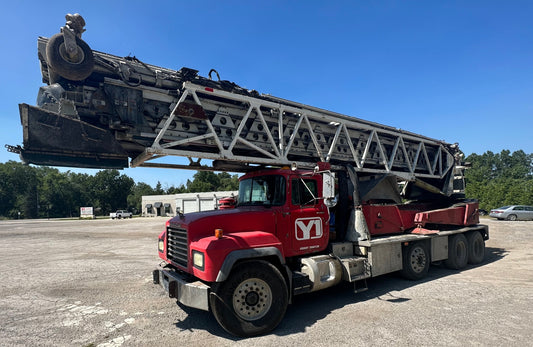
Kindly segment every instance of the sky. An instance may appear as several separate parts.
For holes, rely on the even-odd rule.
[[[533,154],[533,2],[527,0],[413,1],[201,1],[75,1],[18,1],[3,2],[0,17],[0,70],[2,78],[0,85],[0,162],[19,159],[17,155],[6,151],[3,144],[22,145],[22,129],[18,112],[18,103],[35,104],[38,90],[42,83],[37,55],[37,36],[53,36],[65,22],[64,14],[80,13],[87,22],[83,38],[92,49],[121,56],[134,55],[144,62],[171,69],[194,68],[206,77],[211,68],[215,68],[223,79],[231,80],[244,87],[283,98],[406,130],[451,143],[457,143],[465,154],[522,150]],[[122,171],[137,182],[145,182],[154,186],[158,181],[165,187],[183,185],[196,171],[149,168],[130,168]],[[61,169],[94,174],[97,170]],[[180,157],[176,162],[189,163]]]

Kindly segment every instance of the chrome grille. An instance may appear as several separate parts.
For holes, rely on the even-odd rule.
[[[180,228],[176,228],[169,226],[167,229],[167,259],[168,259],[177,264],[186,268],[188,264],[188,249],[187,230]]]

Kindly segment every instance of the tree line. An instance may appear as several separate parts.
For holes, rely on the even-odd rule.
[[[521,150],[516,151],[512,153],[508,150],[504,150],[499,153],[495,153],[488,151],[481,155],[473,154],[469,155],[465,160],[469,164],[470,168],[466,170],[465,175],[466,187],[465,192],[467,198],[474,198],[479,200],[480,208],[488,210],[500,207],[506,205],[533,205],[533,154],[527,154]]]
[[[61,172],[56,168],[40,166],[30,166],[14,161],[0,163],[0,218],[39,218],[78,217],[80,212],[80,207],[92,206],[96,215],[106,215],[118,209],[127,209],[136,213],[141,210],[141,200],[143,195],[156,195],[211,191],[238,190],[238,176],[223,172],[219,173],[199,171],[185,185],[164,187],[159,182],[153,187],[143,182],[136,182],[131,178],[117,170],[102,170],[93,175],[70,172]]]
[[[117,170],[102,170],[93,175],[69,172],[60,172],[57,168],[28,166],[14,161],[0,163],[0,218],[39,218],[72,217],[79,216],[80,207],[91,206],[95,209],[97,215],[105,215],[118,209],[127,209],[135,213],[141,211],[141,199],[143,195],[155,195],[197,192],[238,190],[238,175],[231,175],[225,172],[219,173],[199,171],[184,185],[164,187],[159,182],[153,187],[143,182],[136,182],[131,178]],[[487,152],[481,155],[471,154],[465,160],[471,166],[465,172],[466,188],[466,197],[479,200],[480,208],[488,210],[502,206],[516,204],[533,205],[533,154],[527,154],[521,150],[512,152],[504,150],[499,153]]]

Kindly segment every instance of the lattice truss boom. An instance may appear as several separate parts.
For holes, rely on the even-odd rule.
[[[217,160],[235,163],[277,166],[296,164],[302,167],[313,167],[318,161],[330,162],[333,166],[351,164],[359,172],[394,174],[404,179],[425,178],[443,178],[455,165],[456,146],[405,131],[268,96],[259,98],[227,92],[185,82],[179,100],[171,106],[172,112],[161,120],[156,129],[153,145],[132,161],[132,166],[139,166],[152,159],[168,155]]]

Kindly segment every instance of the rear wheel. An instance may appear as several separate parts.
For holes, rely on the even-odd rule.
[[[508,216],[507,219],[507,220],[511,221],[515,221],[517,220],[517,216],[513,214],[512,214]]]
[[[217,321],[225,330],[234,335],[247,337],[267,333],[276,327],[283,318],[288,304],[288,292],[286,283],[278,268],[265,261],[246,261],[235,267],[227,280],[216,285],[210,296],[210,307]]]
[[[403,249],[403,268],[401,272],[402,276],[408,279],[413,280],[418,280],[426,276],[428,272],[430,263],[429,255],[427,247],[424,243],[420,242],[414,242],[416,243],[411,243]]]
[[[462,269],[467,265],[468,261],[468,243],[466,237],[462,234],[456,234],[449,237],[448,252],[448,258],[445,262],[445,264],[448,268],[455,269]]]
[[[467,235],[468,247],[468,263],[473,264],[477,264],[481,263],[484,259],[485,255],[485,243],[482,236],[480,232],[476,231],[471,232]]]

